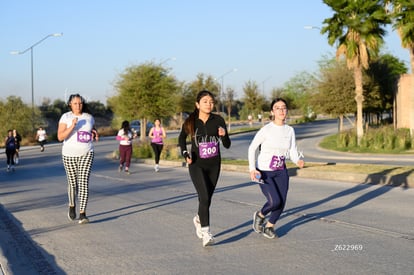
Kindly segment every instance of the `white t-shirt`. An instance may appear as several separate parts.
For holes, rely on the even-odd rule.
[[[132,143],[133,134],[130,130],[125,136],[124,131],[124,129],[120,129],[117,134],[117,136],[121,137],[122,138],[120,141],[120,145],[131,145]],[[126,137],[129,139],[127,140],[123,139],[124,138]]]
[[[84,155],[93,149],[93,145],[92,130],[95,122],[93,116],[87,113],[83,113],[78,116],[76,116],[70,111],[63,114],[59,120],[59,124],[63,123],[67,125],[67,128],[71,127],[73,118],[78,117],[78,121],[75,127],[65,140],[63,142],[62,151],[62,155],[67,156],[80,156]]]
[[[279,126],[271,122],[264,126],[257,132],[250,145],[248,150],[249,170],[250,171],[257,169],[265,171],[273,171],[270,167],[273,158],[282,156],[296,164],[300,158],[297,150],[294,129],[288,125]],[[257,164],[256,161],[256,151],[260,145],[260,151],[257,158]]]
[[[40,128],[37,132],[38,140],[40,142],[45,140],[46,138],[46,131],[44,129],[40,130]]]

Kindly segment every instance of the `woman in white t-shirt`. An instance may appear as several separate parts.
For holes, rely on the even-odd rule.
[[[85,100],[78,94],[74,94],[69,97],[68,104],[71,111],[64,113],[59,120],[58,131],[58,140],[63,141],[62,152],[62,157],[64,166],[67,176],[69,205],[68,218],[75,221],[76,215],[76,203],[75,203],[77,191],[79,192],[79,224],[84,224],[90,222],[86,215],[86,210],[89,194],[89,179],[94,156],[93,145],[93,140],[99,140],[98,134],[94,127],[95,120],[92,115],[85,112],[86,108]]]
[[[119,141],[119,152],[120,158],[119,171],[120,173],[124,167],[126,173],[129,174],[129,169],[131,160],[132,152],[132,140],[138,135],[131,130],[130,125],[128,121],[123,121],[122,124],[121,128],[118,132],[118,133],[115,139]]]
[[[36,134],[36,139],[40,145],[40,151],[43,152],[44,150],[44,146],[47,140],[47,136],[46,131],[43,127],[39,127]]]

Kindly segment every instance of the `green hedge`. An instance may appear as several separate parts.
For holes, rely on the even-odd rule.
[[[321,144],[321,146],[330,149],[343,151],[362,152],[389,153],[396,153],[414,149],[414,141],[410,134],[410,130],[405,128],[395,129],[391,126],[385,126],[377,128],[368,128],[365,132],[361,140],[360,146],[357,145],[357,137],[356,132],[354,129],[342,132],[333,136],[326,138]],[[333,140],[337,141],[334,144]]]

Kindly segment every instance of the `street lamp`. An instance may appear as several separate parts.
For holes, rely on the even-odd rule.
[[[222,106],[221,110],[222,108],[222,113],[224,113],[224,105],[223,101],[224,93],[223,88],[224,90],[224,76],[233,72],[236,72],[237,70],[237,68],[234,68],[230,70],[225,73],[216,79],[221,79],[221,84],[220,95],[219,97],[222,102],[221,103]]]
[[[320,29],[322,28],[315,26],[308,25],[303,27],[306,29],[317,29],[322,30]]]
[[[172,61],[176,60],[176,57],[172,57],[168,58],[160,62],[160,65],[162,65],[167,62],[171,60]]]
[[[31,54],[31,97],[32,111],[32,115],[33,115],[32,119],[34,119],[34,83],[33,64],[33,48],[45,40],[50,37],[58,37],[63,35],[63,33],[53,33],[55,34],[50,34],[46,36],[25,50],[23,51],[11,51],[10,54],[17,55],[23,54],[30,50]],[[34,128],[33,124],[32,127]]]
[[[262,82],[262,89],[263,97],[265,97],[265,82],[271,78],[271,76],[268,77],[264,80]]]

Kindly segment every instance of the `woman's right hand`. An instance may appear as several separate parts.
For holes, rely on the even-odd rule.
[[[187,164],[191,164],[192,162],[192,161],[191,157],[189,153],[185,151],[183,155],[185,159]]]
[[[258,181],[258,177],[259,179],[261,178],[261,174],[260,172],[256,170],[252,170],[251,172],[250,170],[250,177],[251,181]]]
[[[75,117],[72,119],[72,124],[74,129],[75,128],[78,121],[78,119],[79,118]]]

